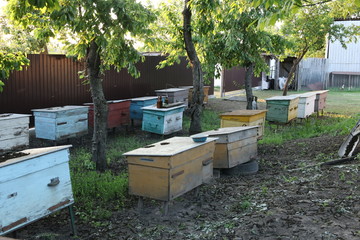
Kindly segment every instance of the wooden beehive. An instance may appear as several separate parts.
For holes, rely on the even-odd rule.
[[[295,119],[297,116],[299,97],[297,96],[277,96],[270,98],[266,99],[266,107],[268,111],[266,114],[266,120],[274,122],[285,123],[287,123],[293,119]]]
[[[250,126],[246,127],[232,127],[222,128],[210,131],[205,132],[202,134],[217,138],[215,147],[214,160],[213,168],[231,168],[240,164],[245,163],[249,161],[257,156],[257,138],[258,126]]]
[[[193,86],[180,86],[179,88],[185,89],[188,90],[188,102],[190,105],[192,101],[193,87]],[[203,86],[204,98],[203,102],[204,104],[208,103],[208,99],[210,86]]]
[[[143,118],[143,112],[142,108],[148,106],[155,105],[157,101],[157,97],[155,96],[152,96],[148,97],[131,98],[130,113],[130,118],[133,120],[142,120]]]
[[[299,98],[297,116],[297,118],[305,118],[309,117],[313,112],[314,114],[314,109],[316,94],[313,92],[307,92],[307,93],[292,95],[289,96],[298,96]]]
[[[31,149],[26,150],[16,153],[20,156],[0,163],[0,235],[2,235],[15,230],[74,203],[69,170],[69,149],[70,145],[61,146]]]
[[[169,201],[191,190],[205,182],[209,181],[212,177],[213,167],[213,156],[215,148],[215,142],[216,138],[209,138],[204,142],[200,143],[196,143],[189,137],[174,137],[169,139],[125,153],[129,169],[129,193],[135,195],[165,201]]]
[[[5,114],[0,114],[0,154],[10,151],[26,148],[29,144],[29,119],[30,115],[22,114],[7,113]]]
[[[124,125],[129,125],[130,121],[130,110],[131,100],[109,100],[111,101],[107,101],[108,106],[107,127],[109,129],[118,127]],[[93,103],[88,103],[84,104],[90,106],[89,111],[89,126],[94,127],[94,108]]]
[[[142,130],[162,135],[166,135],[182,130],[182,123],[183,117],[184,105],[174,106],[176,107],[164,108],[158,108],[155,106],[142,107],[143,113]]]
[[[89,107],[85,106],[64,106],[62,107],[56,107],[41,109],[33,109],[33,114],[35,118],[35,133],[37,138],[52,140],[58,140],[81,136],[88,133],[88,111]]]
[[[174,103],[183,102],[186,107],[188,106],[188,92],[186,89],[178,88],[169,88],[167,89],[155,90],[156,95],[159,96],[165,97],[166,95],[168,98],[168,102],[170,103]]]
[[[230,127],[251,126],[259,126],[258,131],[258,138],[262,138],[264,134],[265,122],[265,118],[267,110],[235,110],[235,111],[224,113],[220,115],[221,121],[221,128]]]
[[[316,97],[314,107],[314,112],[318,112],[324,110],[326,106],[326,100],[329,90],[323,90],[319,91],[314,91],[315,94],[316,92]]]

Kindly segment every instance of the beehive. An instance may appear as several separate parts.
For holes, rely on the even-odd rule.
[[[18,149],[26,148],[29,144],[29,119],[30,115],[22,114],[7,113],[5,114],[0,114],[0,153],[11,151]]]
[[[297,118],[305,118],[309,117],[313,112],[314,114],[314,109],[316,94],[313,92],[307,92],[307,93],[292,95],[289,96],[298,96],[299,98],[297,116]]]
[[[142,130],[162,135],[166,135],[182,130],[183,113],[184,109],[184,105],[174,106],[176,107],[164,108],[158,108],[155,106],[142,107],[143,113]]]
[[[107,101],[108,106],[107,127],[108,128],[115,128],[124,125],[128,125],[130,122],[130,108],[131,100],[110,100],[112,101]],[[89,126],[94,127],[94,108],[93,103],[87,103],[84,105],[90,106],[89,111]]]
[[[285,123],[287,123],[297,117],[298,107],[299,97],[297,96],[277,96],[270,98],[266,99],[266,107],[268,111],[266,114],[266,120],[274,122]]]
[[[0,163],[0,235],[2,235],[15,230],[74,203],[70,177],[69,164],[69,150],[70,145],[62,146],[30,149],[19,152],[20,156]]]
[[[314,107],[314,112],[318,112],[324,110],[326,106],[326,100],[329,90],[324,90],[320,91],[316,91],[313,93],[316,93],[316,97]]]
[[[157,100],[157,97],[155,96],[151,96],[149,97],[145,97],[133,98],[131,99],[130,112],[130,118],[133,120],[142,120],[143,118],[143,112],[142,108],[148,106],[150,106],[156,104]]]
[[[156,95],[159,96],[165,97],[166,95],[168,98],[168,102],[170,103],[174,103],[183,102],[185,107],[189,106],[188,105],[188,92],[186,89],[178,88],[169,88],[167,89],[155,90]]]
[[[129,193],[135,195],[165,201],[169,201],[212,179],[213,165],[213,156],[215,148],[215,142],[216,138],[209,138],[204,142],[200,143],[196,143],[189,137],[175,137],[125,153],[129,169]]]
[[[247,127],[232,127],[222,128],[210,131],[204,132],[203,134],[213,137],[217,138],[215,147],[214,160],[214,168],[231,168],[238,165],[249,161],[257,156],[257,138],[258,126],[249,126]]]
[[[258,131],[258,138],[262,138],[264,134],[265,122],[265,118],[267,110],[235,110],[235,111],[224,113],[220,115],[221,121],[221,128],[230,127],[251,126],[259,126]]]
[[[35,120],[35,133],[37,138],[52,140],[58,140],[81,136],[88,133],[88,106],[64,106],[62,107],[56,107],[41,109],[32,109]]]

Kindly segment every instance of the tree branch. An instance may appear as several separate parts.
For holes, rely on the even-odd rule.
[[[299,7],[309,7],[318,5],[323,4],[328,2],[332,2],[334,0],[325,0],[320,2],[308,4],[303,5],[299,5],[295,4]],[[310,1],[306,1],[304,2],[308,2]]]

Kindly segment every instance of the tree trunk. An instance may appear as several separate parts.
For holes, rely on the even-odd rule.
[[[291,83],[295,73],[296,69],[300,62],[303,58],[307,52],[308,51],[308,47],[306,47],[301,54],[294,62],[294,63],[291,68],[284,86],[283,92],[283,96],[286,96],[288,91],[288,87]]]
[[[101,172],[105,171],[107,167],[106,154],[107,124],[107,105],[105,97],[103,92],[102,81],[100,78],[100,65],[99,46],[93,41],[92,41],[87,51],[87,71],[91,89],[92,98],[94,106],[94,124],[92,144],[92,158],[96,163],[96,169]]]
[[[245,87],[247,103],[247,108],[245,109],[252,109],[253,94],[252,91],[252,81],[253,69],[254,65],[251,63],[247,68],[246,66],[245,83]]]
[[[190,111],[191,121],[189,131],[190,135],[191,134],[202,132],[201,123],[201,115],[203,104],[204,93],[203,92],[203,75],[200,62],[198,58],[194,44],[192,39],[191,26],[191,10],[189,4],[189,0],[184,1],[185,4],[183,12],[183,34],[187,55],[191,64],[192,70],[193,84],[192,101],[190,104]]]

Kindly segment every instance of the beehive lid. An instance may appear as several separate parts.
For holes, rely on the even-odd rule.
[[[177,105],[179,106],[169,107],[158,108],[155,106],[149,106],[143,107],[140,109],[145,110],[161,111],[163,111],[164,112],[180,108],[184,108],[186,106],[184,105]]]
[[[290,95],[288,96],[276,96],[269,98],[265,99],[266,101],[277,100],[293,100],[299,97],[294,95]]]
[[[118,103],[127,101],[131,101],[131,99],[123,99],[119,100],[109,100],[108,99],[107,104]],[[84,105],[88,105],[91,106],[95,103],[84,103]]]
[[[18,154],[23,156],[12,158],[2,162],[0,162],[0,168],[5,166],[13,164],[30,159],[44,155],[50,153],[58,151],[72,147],[72,145],[65,145],[61,146],[47,147],[42,148],[26,149],[28,150],[19,151]],[[17,153],[12,153],[15,154]]]
[[[156,99],[159,97],[156,96],[144,96],[146,97],[141,97],[129,99],[132,101],[144,101]]]
[[[233,110],[235,111],[227,112],[220,115],[222,116],[252,116],[260,114],[269,111],[267,110]]]
[[[13,119],[26,117],[30,117],[32,115],[27,114],[23,114],[7,113],[2,113],[4,114],[0,114],[0,121],[3,120],[9,120]]]
[[[57,112],[70,110],[82,108],[88,108],[88,106],[79,106],[69,105],[67,106],[51,107],[50,108],[38,109],[33,109],[30,111],[39,112]]]
[[[184,91],[187,89],[177,88],[167,88],[169,89],[165,89],[155,90],[155,92],[173,92]]]
[[[203,134],[210,136],[228,135],[229,134],[238,132],[245,131],[252,129],[256,129],[259,127],[257,126],[246,126],[242,127],[231,127],[221,128],[205,132]]]
[[[210,142],[217,140],[217,138],[209,138],[204,142],[194,142],[191,137],[172,137],[174,138],[167,139],[163,141],[159,142],[140,148],[133,150],[123,154],[125,156],[162,156],[166,157],[175,155],[186,151],[203,145]]]
[[[305,93],[299,94],[289,95],[292,96],[296,96],[300,98],[306,98],[311,97],[316,95],[316,93],[312,92],[307,92]]]
[[[318,94],[322,94],[330,91],[328,90],[321,90],[317,91],[313,91],[313,93]]]

